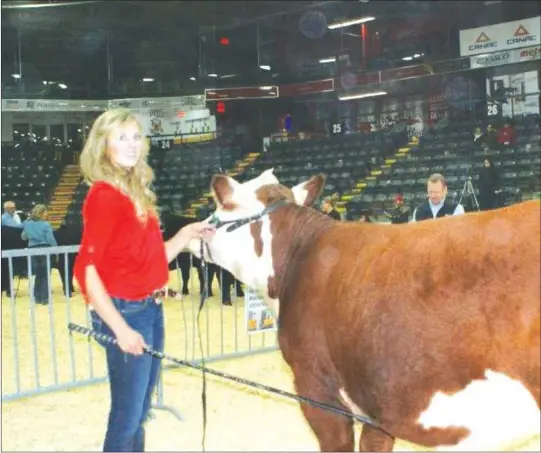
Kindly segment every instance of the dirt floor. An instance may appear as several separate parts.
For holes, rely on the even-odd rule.
[[[20,390],[31,389],[36,383],[35,370],[39,370],[39,383],[44,386],[71,381],[74,377],[104,376],[105,368],[101,347],[74,333],[72,349],[66,327],[68,320],[86,325],[86,316],[81,297],[76,295],[67,305],[55,274],[54,290],[55,302],[51,307],[37,306],[31,314],[26,281],[21,281],[15,307],[8,298],[2,297],[2,395],[10,394],[16,391],[15,364],[13,358],[14,330],[17,334]],[[302,415],[296,402],[207,375],[208,420],[205,446],[207,450],[234,451],[305,451],[318,449],[317,443]],[[108,387],[105,383],[2,403],[2,451],[101,451],[108,408]],[[161,410],[154,411],[155,419],[149,422],[147,430],[147,451],[200,451],[202,438],[201,375],[197,370],[175,369],[164,372],[164,402],[180,411],[185,420],[179,422],[171,413]],[[216,298],[211,298],[201,320],[205,356],[246,351],[275,344],[275,335],[271,333],[248,336],[244,331],[243,300],[239,299],[234,307],[222,307]],[[289,391],[293,390],[291,374],[278,351],[212,363],[209,367]],[[197,358],[199,349],[193,327],[197,304],[198,283],[191,290],[192,295],[183,300],[167,300],[167,352],[180,358]],[[540,440],[538,436],[517,447],[520,451],[540,451]],[[397,451],[422,451],[418,446],[399,441],[395,447]],[[54,342],[56,353],[56,368],[51,353],[50,325],[54,326]],[[178,289],[177,275],[171,273],[171,285]],[[357,439],[361,428],[357,426]]]

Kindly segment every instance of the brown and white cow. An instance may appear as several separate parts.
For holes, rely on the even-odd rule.
[[[365,425],[361,436],[360,451],[392,450],[395,437],[438,450],[487,450],[504,449],[517,440],[540,432],[540,202],[535,200],[503,209],[406,225],[384,225],[336,221],[310,208],[324,186],[324,176],[317,176],[291,189],[281,186],[270,170],[243,185],[224,175],[213,177],[212,188],[218,207],[215,215],[223,222],[254,216],[281,199],[290,202],[266,215],[229,232],[220,227],[209,245],[212,259],[246,284],[259,289],[279,320],[279,344],[285,360],[291,367],[298,394],[377,419],[382,430]],[[303,404],[302,409],[323,451],[354,451],[354,437],[351,419]],[[199,243],[190,245],[192,253],[199,254]]]

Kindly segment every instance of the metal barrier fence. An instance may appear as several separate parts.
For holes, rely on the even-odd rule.
[[[67,326],[71,322],[92,328],[90,315],[82,296],[78,293],[71,294],[72,265],[79,246],[64,246],[1,251],[3,275],[9,274],[11,294],[2,297],[2,402],[10,401],[25,397],[85,386],[107,381],[105,355],[101,346],[85,337],[69,333]],[[201,362],[201,348],[206,362],[234,358],[277,349],[276,332],[260,332],[255,336],[247,333],[244,309],[244,299],[236,294],[234,282],[231,298],[232,306],[224,306],[220,299],[232,288],[224,288],[224,282],[231,282],[230,274],[220,270],[218,290],[213,286],[214,295],[208,298],[201,314],[199,324],[202,345],[200,349],[197,328],[200,288],[194,281],[199,279],[191,254],[182,272],[177,260],[176,270],[170,272],[168,288],[176,290],[180,296],[164,298],[166,340],[165,349],[167,353],[180,359],[196,364]],[[181,418],[175,409],[164,405],[163,383],[160,379],[154,408],[169,410]],[[40,304],[37,300],[47,294],[49,304]],[[189,286],[182,280],[182,274],[189,279]],[[182,294],[183,287],[189,291],[189,295]],[[43,286],[42,276],[46,278],[47,286]],[[171,367],[164,363],[164,370]]]

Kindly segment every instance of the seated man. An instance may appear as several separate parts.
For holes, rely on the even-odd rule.
[[[341,220],[341,217],[339,212],[335,210],[334,202],[333,201],[331,197],[326,197],[323,201],[321,207],[322,212],[332,218],[336,220]]]
[[[447,185],[443,175],[436,173],[431,175],[427,183],[428,199],[414,210],[411,222],[413,222],[452,215],[460,215],[465,213],[464,207],[446,198],[447,192]]]
[[[4,211],[5,211],[2,215],[1,221],[1,225],[11,227],[18,228],[22,228],[23,225],[19,216],[16,211],[16,204],[12,201],[6,201],[4,204]]]
[[[509,122],[506,122],[503,128],[501,128],[498,135],[497,140],[500,145],[507,146],[512,146],[515,142],[516,138],[515,137],[515,131]]]
[[[409,210],[404,205],[404,199],[402,195],[397,195],[395,198],[395,204],[394,209],[390,212],[384,211],[384,215],[389,218],[392,224],[408,223],[409,219]]]

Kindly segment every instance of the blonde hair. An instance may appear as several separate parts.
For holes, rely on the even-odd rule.
[[[158,218],[158,212],[156,204],[156,196],[150,187],[154,177],[154,172],[147,162],[147,158],[149,150],[149,140],[144,139],[139,160],[133,168],[129,169],[121,168],[113,164],[106,152],[107,148],[107,139],[110,133],[119,127],[127,123],[135,123],[142,135],[141,124],[130,110],[121,108],[107,110],[96,119],[88,136],[80,157],[80,166],[85,181],[90,185],[98,181],[104,181],[112,184],[120,189],[128,195],[134,204],[137,211],[145,220],[149,214]]]
[[[35,221],[43,220],[43,214],[47,211],[47,207],[43,204],[38,204],[33,207],[33,208],[30,215],[31,219]]]

